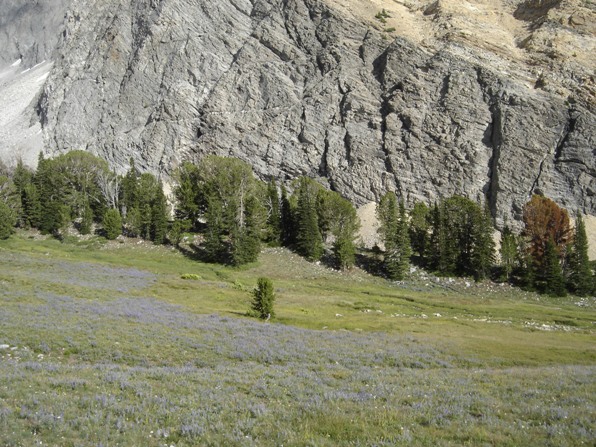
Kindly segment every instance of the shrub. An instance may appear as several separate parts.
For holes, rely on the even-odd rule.
[[[268,319],[274,316],[273,304],[275,299],[273,284],[271,280],[267,278],[262,277],[257,280],[257,286],[253,293],[254,298],[252,304],[252,308],[259,318],[264,319]]]
[[[181,279],[186,280],[200,280],[202,279],[200,275],[188,273],[181,275]]]

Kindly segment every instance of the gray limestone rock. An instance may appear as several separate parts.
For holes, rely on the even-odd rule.
[[[0,68],[11,64],[20,58],[25,69],[50,59],[58,41],[65,13],[72,0],[2,0],[0,7]]]
[[[521,208],[533,192],[543,192],[569,209],[596,215],[595,111],[593,103],[568,101],[554,93],[535,88],[520,74],[507,72],[452,42],[431,52],[402,39],[389,40],[385,34],[340,13],[318,0],[80,0],[71,2],[51,72],[37,105],[48,153],[58,153],[81,148],[106,158],[117,170],[124,171],[131,156],[142,169],[170,176],[183,160],[198,160],[207,153],[235,156],[251,163],[261,178],[274,177],[287,180],[302,175],[315,177],[360,205],[377,199],[387,190],[395,190],[408,201],[423,200],[429,203],[445,195],[457,194],[488,201],[498,224],[520,219]]]

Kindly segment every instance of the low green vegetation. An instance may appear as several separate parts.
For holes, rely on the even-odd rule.
[[[265,248],[258,261],[242,268],[201,262],[172,247],[129,241],[120,244],[95,237],[63,242],[31,232],[21,231],[0,243],[0,445],[132,445],[163,446],[228,445],[232,446],[305,445],[589,445],[594,438],[595,350],[593,327],[596,316],[594,298],[552,297],[492,283],[436,277],[419,270],[400,283],[392,283],[356,268],[346,272],[311,263],[285,248]],[[275,313],[267,323],[248,317],[256,298],[254,287],[268,295],[275,289]]]

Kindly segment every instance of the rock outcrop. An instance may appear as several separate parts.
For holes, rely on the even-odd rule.
[[[533,192],[543,192],[566,208],[596,215],[596,121],[593,90],[593,62],[582,62],[543,52],[549,29],[593,44],[594,37],[585,21],[594,17],[588,5],[562,23],[549,19],[548,14],[562,2],[502,1],[510,7],[510,20],[522,29],[533,30],[525,38],[491,51],[486,41],[448,26],[451,2],[410,2],[411,15],[438,32],[430,44],[400,37],[396,16],[391,19],[392,29],[375,22],[373,10],[369,22],[328,0],[105,0],[101,2],[80,0],[71,3],[52,69],[36,107],[49,154],[81,148],[106,158],[116,169],[125,170],[131,156],[142,169],[170,176],[184,159],[197,160],[207,153],[236,156],[249,162],[260,176],[288,179],[301,175],[315,176],[359,205],[377,199],[385,190],[395,190],[407,200],[433,201],[443,195],[458,194],[489,202],[498,224],[519,220],[521,208]],[[535,63],[530,68],[516,60],[525,51]]]
[[[52,58],[55,49],[58,42],[66,11],[72,0],[2,0],[0,7],[0,68],[9,65],[20,59],[22,68],[29,68]]]

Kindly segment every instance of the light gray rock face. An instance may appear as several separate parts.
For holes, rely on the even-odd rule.
[[[50,59],[58,41],[65,13],[72,0],[3,0],[0,4],[0,68],[11,64],[19,59],[23,60],[21,67],[28,68]]]
[[[550,93],[537,89],[515,73],[505,73],[452,44],[431,53],[402,40],[385,40],[380,32],[334,11],[318,0],[78,0],[71,5],[55,64],[37,106],[49,153],[83,148],[105,158],[121,171],[127,169],[130,156],[143,169],[170,175],[184,159],[197,160],[207,153],[236,156],[252,164],[259,176],[289,179],[301,175],[317,177],[358,204],[376,200],[387,190],[397,190],[407,201],[422,200],[428,202],[457,193],[475,199],[487,198],[499,224],[520,218],[521,206],[538,190],[570,209],[596,215],[595,114],[593,104],[570,104]]]

